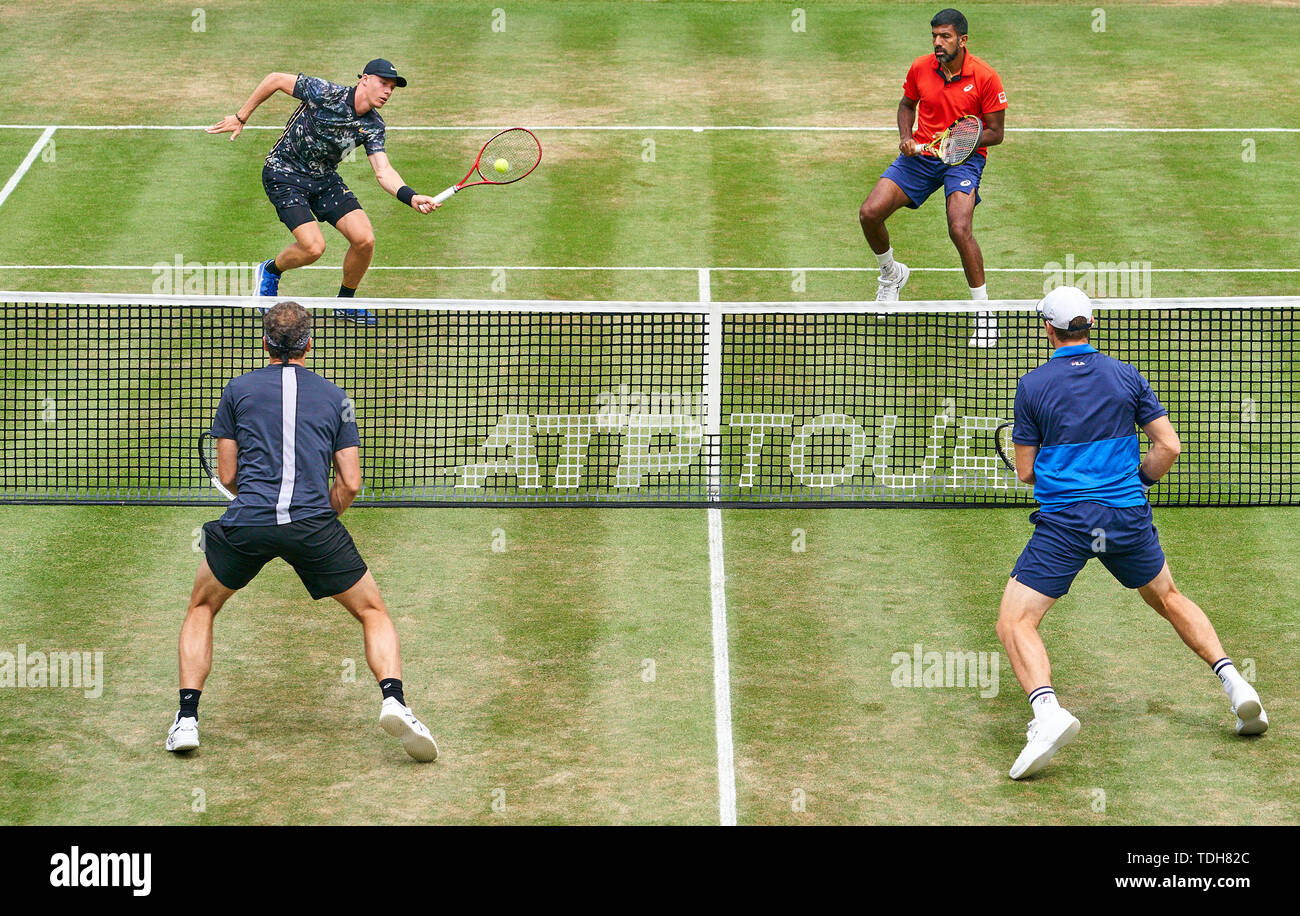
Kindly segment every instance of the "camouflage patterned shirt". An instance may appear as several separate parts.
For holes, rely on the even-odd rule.
[[[355,88],[332,83],[326,80],[298,74],[292,95],[301,101],[266,160],[266,165],[274,170],[321,178],[336,169],[340,161],[355,147],[362,146],[368,155],[385,150],[385,123],[374,108],[359,117],[355,109]]]

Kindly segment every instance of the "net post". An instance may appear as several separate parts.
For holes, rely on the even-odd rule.
[[[703,391],[706,413],[705,431],[706,441],[710,446],[708,453],[708,498],[711,503],[720,500],[720,469],[721,371],[723,326],[721,307],[711,299],[711,272],[709,268],[699,268],[697,276],[699,301],[708,306],[704,344],[704,368]]]

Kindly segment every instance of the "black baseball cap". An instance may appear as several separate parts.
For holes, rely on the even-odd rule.
[[[398,87],[407,87],[407,80],[403,77],[399,76],[393,64],[388,60],[380,58],[372,60],[365,66],[363,73],[358,75],[359,79],[363,75],[371,74],[393,80]]]

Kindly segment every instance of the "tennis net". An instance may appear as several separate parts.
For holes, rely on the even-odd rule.
[[[346,390],[355,403],[366,483],[357,505],[826,505],[919,506],[1032,505],[1032,491],[1000,463],[993,448],[994,429],[1012,416],[1016,380],[1049,356],[1030,301],[980,303],[998,330],[994,347],[968,346],[977,308],[969,302],[787,303],[357,300],[347,305],[374,311],[378,325],[361,326],[332,317],[339,300],[300,299],[314,314],[314,345],[306,365]],[[247,298],[126,296],[0,292],[0,503],[220,504],[196,459],[196,438],[209,428],[222,388],[231,378],[265,364],[256,300]],[[1297,505],[1295,395],[1300,298],[1098,300],[1093,345],[1144,372],[1185,443],[1180,461],[1151,494],[1156,505]]]

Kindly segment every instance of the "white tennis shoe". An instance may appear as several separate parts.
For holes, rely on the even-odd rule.
[[[1045,767],[1059,749],[1073,740],[1080,730],[1080,721],[1062,707],[1048,715],[1039,715],[1028,724],[1027,743],[1008,774],[1013,779],[1019,779],[1034,775]]]
[[[1241,680],[1230,694],[1233,713],[1236,717],[1235,730],[1238,735],[1249,736],[1262,734],[1268,727],[1268,719],[1257,692],[1248,682]]]
[[[910,277],[910,270],[903,262],[895,261],[892,270],[888,271],[882,269],[878,279],[878,287],[875,302],[898,302],[901,291]]]
[[[402,704],[393,696],[384,699],[381,709],[380,724],[387,733],[398,738],[409,755],[418,761],[429,762],[436,760],[439,753],[437,745],[428,728],[414,714],[409,707]]]
[[[177,712],[173,723],[169,729],[165,744],[165,749],[170,752],[186,752],[198,748],[200,744],[196,718],[188,716],[183,718]]]

